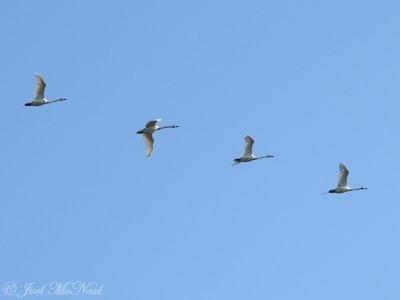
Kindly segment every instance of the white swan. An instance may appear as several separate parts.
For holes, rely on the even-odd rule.
[[[250,136],[248,135],[244,137],[245,143],[245,147],[243,156],[239,158],[234,159],[234,165],[244,162],[248,162],[264,158],[271,158],[274,156],[270,155],[258,157],[255,157],[253,153],[252,152],[252,148],[254,143],[254,139]]]
[[[152,134],[157,131],[162,129],[169,128],[177,128],[180,126],[174,125],[159,127],[157,123],[163,120],[159,119],[155,119],[157,120],[153,120],[146,123],[145,128],[139,131],[137,131],[137,134],[142,134],[143,137],[146,145],[146,156],[149,158],[151,155],[153,148],[154,141],[153,136]]]
[[[349,172],[347,168],[342,164],[340,162],[339,167],[340,172],[339,176],[337,188],[329,190],[328,194],[329,193],[343,193],[351,191],[361,190],[365,190],[368,188],[363,187],[351,189],[347,184],[347,179]]]
[[[45,99],[44,94],[46,84],[41,76],[37,73],[35,73],[36,83],[35,99],[32,101],[25,104],[25,106],[40,106],[60,101],[64,101],[68,99],[62,98],[55,100],[49,100]]]

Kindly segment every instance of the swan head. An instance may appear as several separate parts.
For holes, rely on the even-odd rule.
[[[335,190],[333,189],[328,191],[330,192],[328,193],[335,193]]]
[[[25,106],[29,106],[33,105],[29,102],[25,104]]]
[[[143,134],[143,130],[139,130],[141,131],[137,131],[137,134]]]
[[[237,162],[237,163],[241,162],[241,158],[237,158],[233,160],[235,161],[233,162]]]

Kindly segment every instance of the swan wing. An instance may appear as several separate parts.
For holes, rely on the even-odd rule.
[[[349,172],[347,168],[342,164],[340,162],[339,167],[340,172],[338,182],[338,187],[346,187],[347,185],[347,179]]]
[[[243,157],[248,157],[252,156],[252,148],[254,143],[254,139],[250,136],[248,135],[244,137],[245,142],[244,153]]]
[[[149,158],[151,155],[153,148],[154,141],[153,137],[151,133],[143,133],[142,135],[146,145],[146,156]]]
[[[44,93],[46,85],[46,84],[41,76],[37,73],[35,73],[36,84],[35,99],[36,100],[40,100],[44,99]]]

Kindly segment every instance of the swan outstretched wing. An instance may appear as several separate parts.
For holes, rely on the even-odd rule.
[[[342,164],[340,162],[339,167],[340,172],[338,182],[338,187],[346,187],[347,185],[347,179],[349,172],[347,168]]]
[[[254,143],[254,139],[250,136],[248,135],[244,137],[245,143],[244,151],[244,155],[242,156],[247,157],[252,156],[252,148]]]
[[[44,92],[45,90],[46,84],[41,76],[37,73],[35,73],[36,83],[35,100],[40,100],[44,99]]]
[[[147,128],[153,128],[158,124],[156,123],[162,120],[160,119],[155,119],[157,120],[152,120],[147,122],[145,126]]]
[[[146,145],[146,156],[149,157],[150,157],[151,154],[153,149],[154,140],[152,134],[148,133],[144,133],[142,134]]]

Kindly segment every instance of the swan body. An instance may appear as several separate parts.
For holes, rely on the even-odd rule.
[[[177,128],[180,126],[176,125],[164,126],[160,127],[158,126],[158,122],[163,121],[160,119],[155,119],[157,120],[152,120],[147,122],[144,129],[137,131],[137,134],[142,134],[144,140],[146,145],[146,149],[145,152],[147,157],[150,158],[151,154],[152,154],[154,141],[153,134],[154,132],[167,128]]]
[[[242,157],[234,159],[234,161],[233,165],[234,165],[245,162],[249,162],[255,160],[266,158],[270,158],[274,157],[272,155],[268,155],[259,157],[257,157],[253,154],[252,149],[254,143],[254,139],[251,136],[247,135],[244,138],[245,142],[244,153]]]
[[[47,100],[44,95],[46,84],[42,77],[37,73],[35,73],[36,82],[35,99],[30,102],[26,103],[25,106],[40,106],[56,102],[63,101],[67,100],[68,99],[62,98],[54,100]]]
[[[347,183],[347,179],[349,172],[347,168],[342,164],[340,162],[339,166],[340,174],[339,172],[338,184],[336,188],[334,189],[329,190],[328,194],[329,193],[343,193],[351,191],[361,190],[365,190],[367,189],[366,187],[354,188],[354,189],[349,187]]]

